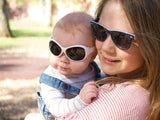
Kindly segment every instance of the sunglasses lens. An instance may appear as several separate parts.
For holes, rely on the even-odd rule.
[[[97,40],[102,41],[104,41],[105,40],[107,36],[107,32],[104,27],[99,25],[95,23],[91,23],[92,30],[93,34]]]
[[[49,46],[50,50],[53,55],[58,56],[61,54],[61,49],[55,42],[51,41],[50,40]]]
[[[112,32],[112,39],[116,46],[122,49],[128,49],[130,46],[130,36],[124,33],[118,32]]]
[[[83,48],[79,47],[72,47],[74,48],[70,48],[66,50],[66,53],[69,58],[73,60],[77,61],[81,60],[85,58],[85,50]]]

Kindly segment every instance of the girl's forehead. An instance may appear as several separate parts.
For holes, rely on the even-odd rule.
[[[107,5],[106,3],[102,11],[100,18],[99,23],[111,30],[121,31],[134,34],[129,22],[129,21],[126,15],[124,10],[123,10],[122,6],[119,2],[109,1],[108,3],[107,1]]]

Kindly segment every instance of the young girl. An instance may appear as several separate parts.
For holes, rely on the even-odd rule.
[[[101,66],[102,71],[107,74],[115,77],[108,77],[102,80],[97,82],[97,84],[104,84],[100,89],[99,93],[96,99],[89,105],[81,111],[70,114],[63,116],[58,119],[83,120],[146,120],[160,120],[160,1],[158,0],[102,0],[97,10],[96,19],[91,22],[92,30],[93,34],[96,39],[96,48],[97,48]]]

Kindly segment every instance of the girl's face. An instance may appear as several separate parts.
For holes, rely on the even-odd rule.
[[[87,72],[89,64],[89,63],[93,61],[95,56],[96,56],[96,51],[95,49],[92,53],[87,56],[84,60],[80,61],[75,61],[71,60],[63,53],[62,55],[58,56],[56,56],[52,54],[50,56],[50,64],[62,74],[65,75],[77,74],[81,74],[85,72]],[[94,41],[93,37],[89,36],[88,33],[83,33],[77,30],[75,34],[69,33],[61,29],[57,28],[56,27],[53,33],[53,39],[54,39],[63,47],[68,47],[74,45],[83,45],[87,47],[93,47],[94,45]]]
[[[127,50],[123,50],[116,47],[111,38],[110,34],[108,34],[108,36],[104,42],[103,42],[96,40],[96,48],[97,48],[100,61],[101,65],[101,68],[104,73],[111,75],[119,74],[122,77],[132,77],[130,76],[134,73],[136,74],[135,70],[136,72],[141,67],[144,62],[144,60],[139,50],[139,46],[133,41],[131,47]],[[119,1],[108,1],[104,7],[99,20],[99,23],[110,30],[120,31],[129,33],[134,34],[128,20],[122,7]],[[136,40],[136,35],[135,38]]]

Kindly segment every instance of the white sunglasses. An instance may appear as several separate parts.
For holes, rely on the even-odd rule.
[[[87,56],[95,50],[95,47],[89,47],[81,45],[73,45],[68,47],[64,47],[59,44],[56,40],[52,39],[50,39],[49,46],[51,53],[56,56],[61,56],[63,52],[64,54],[65,52],[66,57],[71,60],[76,61],[80,61],[84,60]]]

